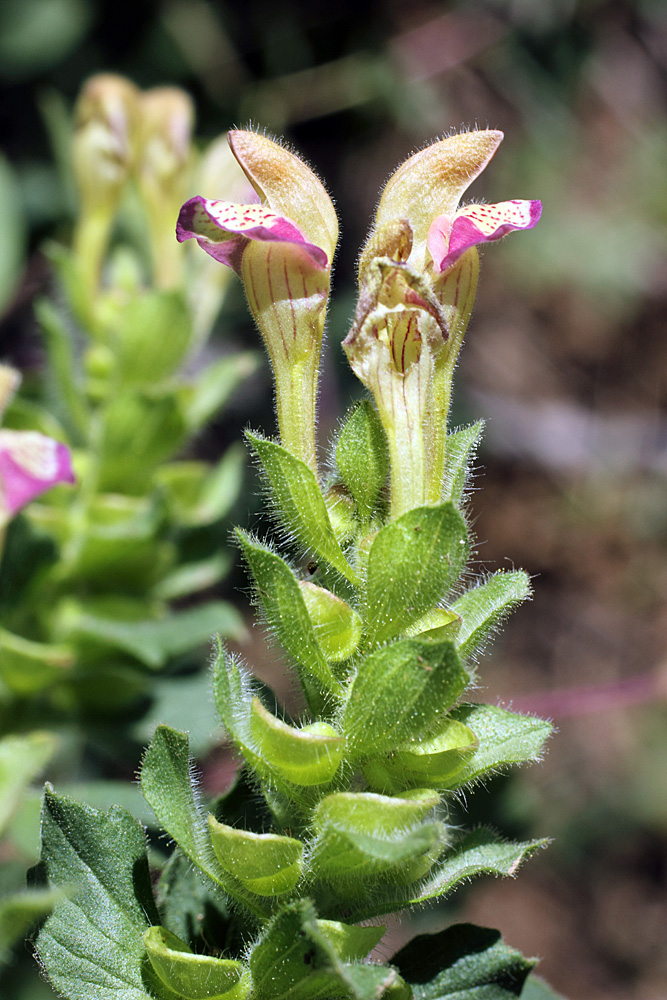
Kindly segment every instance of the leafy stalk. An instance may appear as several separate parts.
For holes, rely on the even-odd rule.
[[[40,933],[37,946],[51,980],[66,998],[118,997],[252,1000],[393,1000],[520,996],[533,964],[499,942],[497,933],[464,926],[408,945],[389,966],[367,960],[383,931],[360,923],[447,896],[472,876],[511,875],[543,842],[507,843],[489,830],[455,831],[450,822],[450,800],[461,789],[510,765],[539,759],[549,724],[464,700],[474,674],[471,658],[506,614],[530,593],[527,575],[514,571],[472,583],[465,570],[472,546],[463,497],[481,427],[446,431],[449,378],[472,304],[470,288],[457,307],[457,267],[469,266],[475,245],[535,223],[535,209],[492,206],[498,219],[456,208],[459,197],[497,147],[500,133],[472,133],[434,144],[396,171],[381,200],[374,232],[362,257],[360,305],[346,346],[353,368],[375,397],[352,409],[341,430],[325,484],[298,442],[309,441],[313,427],[284,426],[313,416],[279,407],[280,441],[247,435],[266,476],[269,503],[282,531],[282,545],[238,531],[257,606],[292,665],[307,708],[294,720],[268,706],[241,660],[218,640],[213,670],[216,705],[242,768],[238,788],[214,803],[201,796],[186,734],[159,726],[141,769],[142,789],[161,826],[177,846],[165,881],[173,897],[191,892],[186,857],[219,919],[215,938],[206,940],[173,907],[129,892],[130,871],[147,873],[140,835],[127,816],[97,817],[49,792],[45,800],[43,874],[53,888],[80,881],[88,888],[57,908]],[[301,161],[261,135],[235,132],[231,148],[264,202],[243,207],[196,197],[184,205],[179,222],[179,239],[195,238],[208,253],[243,276],[251,306],[278,281],[281,308],[257,317],[271,359],[280,355],[280,379],[301,357],[315,318],[320,322],[335,238],[327,193]],[[438,437],[431,461],[415,453],[429,426]],[[238,803],[255,795],[255,822],[239,822]],[[415,468],[429,469],[429,504],[421,480],[411,492],[408,480]],[[107,933],[99,959],[82,931],[85,919],[91,923],[90,943]],[[405,466],[400,436],[407,426],[415,431]],[[115,837],[110,858],[101,851],[102,830]],[[295,286],[303,278],[285,312],[284,290]],[[320,335],[311,338],[315,369]]]

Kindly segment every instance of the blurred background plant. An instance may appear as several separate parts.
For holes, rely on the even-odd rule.
[[[62,121],[58,138],[77,194],[71,250],[56,242],[47,247],[56,282],[52,294],[34,302],[44,355],[43,366],[3,409],[3,433],[38,431],[71,446],[77,484],[56,486],[31,503],[2,530],[4,549],[0,571],[0,786],[3,802],[3,895],[0,900],[0,949],[5,959],[10,945],[50,901],[46,893],[15,894],[28,864],[36,859],[39,801],[25,789],[46,766],[65,783],[77,783],[80,797],[107,802],[135,797],[131,779],[156,720],[194,710],[203,726],[199,750],[208,746],[210,729],[205,720],[207,677],[201,670],[211,633],[218,631],[238,641],[245,632],[240,612],[214,592],[231,567],[225,518],[238,497],[245,461],[241,445],[231,446],[213,463],[191,456],[176,460],[257,364],[257,355],[245,350],[203,360],[201,353],[224,296],[226,280],[177,244],[172,230],[180,204],[201,182],[230,197],[245,182],[223,139],[197,154],[190,143],[194,114],[189,95],[173,86],[142,91],[124,77],[105,73],[89,78],[77,100],[72,122]],[[1,371],[14,383],[17,374],[7,366]]]
[[[46,237],[66,237],[71,230],[72,193],[52,163],[48,135],[61,151],[68,111],[86,77],[104,67],[124,74],[142,88],[176,83],[196,101],[200,135],[210,139],[230,124],[252,120],[291,137],[328,181],[344,225],[321,400],[322,429],[335,426],[352,389],[339,349],[354,303],[354,261],[388,165],[399,161],[416,145],[463,122],[506,130],[503,157],[494,163],[492,201],[523,193],[544,201],[544,215],[527,252],[519,239],[487,258],[455,399],[459,424],[489,414],[479,500],[472,496],[481,560],[492,570],[509,558],[535,575],[535,600],[510,622],[480,696],[553,717],[560,730],[544,765],[479,791],[466,804],[512,836],[553,835],[556,841],[514,884],[479,884],[458,897],[458,918],[501,924],[506,941],[528,954],[542,954],[544,976],[572,1000],[642,1000],[667,993],[667,911],[666,712],[667,505],[666,501],[667,378],[666,297],[667,10],[659,0],[479,0],[475,2],[340,2],[162,0],[124,9],[105,0],[7,0],[0,9],[1,120],[7,155],[1,170],[0,286],[3,357],[25,373],[25,401],[36,401],[47,358],[31,306],[49,287],[50,270],[39,248]],[[244,419],[270,430],[268,383],[255,381],[253,391],[198,437],[195,455],[215,462]],[[209,350],[232,350],[256,341],[237,288],[227,294],[224,326],[214,331]],[[281,672],[256,635],[248,658],[264,676]],[[228,773],[217,751],[204,765],[205,780],[215,793]],[[140,247],[147,225],[131,210],[122,222]],[[451,910],[420,915],[430,927],[444,925]],[[292,708],[294,693],[278,677],[272,684]],[[397,927],[396,947],[409,935]]]

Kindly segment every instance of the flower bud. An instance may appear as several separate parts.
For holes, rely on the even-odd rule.
[[[80,200],[80,207],[74,243],[87,293],[91,295],[99,281],[100,270],[117,207],[135,162],[138,125],[138,90],[129,80],[110,74],[101,74],[91,78],[85,85],[78,99],[75,110],[75,129],[72,148],[73,167]]]
[[[73,141],[73,165],[84,214],[103,207],[115,209],[120,193],[132,170],[135,158],[138,127],[138,90],[130,81],[112,74],[100,74],[88,80],[79,96],[75,109],[75,131]]]
[[[188,192],[191,161],[191,137],[194,120],[194,108],[190,97],[177,87],[160,87],[143,92],[139,97],[140,132],[137,162],[137,179],[148,218],[155,282],[160,288],[173,287],[180,283],[182,254],[173,238],[173,221]]]

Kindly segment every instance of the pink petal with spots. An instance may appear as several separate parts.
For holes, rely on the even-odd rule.
[[[513,200],[490,205],[471,205],[458,211],[451,222],[451,229],[447,231],[450,224],[448,217],[440,216],[432,224],[428,234],[427,245],[436,266],[441,271],[446,270],[470,247],[500,239],[512,231],[530,229],[536,225],[541,215],[542,207],[541,201]]]
[[[185,203],[180,211],[176,232],[179,243],[194,237],[204,250],[217,260],[238,271],[243,250],[249,240],[272,242],[285,242],[298,245],[304,249],[318,267],[324,269],[329,265],[327,255],[323,249],[308,242],[294,223],[261,204],[247,204],[243,205],[206,199],[198,195]]]
[[[73,483],[75,479],[72,469],[69,449],[63,444],[35,431],[0,430],[0,510],[12,515],[38,496],[53,486],[65,482]]]

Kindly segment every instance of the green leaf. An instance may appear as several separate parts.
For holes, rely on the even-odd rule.
[[[377,413],[370,401],[364,399],[354,407],[343,425],[336,448],[336,461],[342,477],[355,500],[360,517],[366,521],[372,516],[389,472],[389,458],[386,437]]]
[[[253,725],[252,703],[254,695],[252,678],[233,656],[228,655],[219,642],[214,668],[213,680],[216,705],[227,733],[247,762],[266,784],[266,788],[273,797],[276,791],[287,798],[288,813],[293,814],[295,807],[302,811],[310,809],[317,796],[317,786],[313,789],[285,779],[284,758],[275,767],[272,758],[262,750],[265,743],[257,737],[258,720],[256,716]],[[295,816],[291,815],[284,822],[292,824]],[[278,803],[272,800],[271,806],[275,813]]]
[[[444,838],[444,829],[441,823],[427,823],[410,831],[395,834],[390,838],[367,834],[326,830],[315,844],[312,857],[313,870],[318,879],[323,881],[339,895],[348,898],[362,896],[367,897],[377,885],[379,879],[390,879],[392,883],[409,883],[424,876],[440,852]],[[330,902],[329,890],[322,898]]]
[[[24,937],[34,923],[51,912],[54,906],[64,898],[64,894],[61,890],[33,889],[0,897],[0,974],[2,964],[10,959],[10,949]]]
[[[380,836],[389,836],[414,827],[428,815],[439,803],[440,797],[429,789],[416,789],[402,796],[385,796],[367,792],[342,792],[329,795],[322,799],[313,812],[312,821],[314,828],[319,831],[332,828],[348,832],[363,833]]]
[[[519,715],[491,705],[464,704],[453,709],[446,721],[444,728],[433,737],[416,744],[409,743],[398,747],[395,753],[383,760],[373,759],[366,764],[364,771],[371,785],[383,791],[397,792],[411,786],[436,788],[442,791],[460,789],[482,776],[510,766],[540,759],[545,742],[552,730],[551,723],[534,717]]]
[[[145,755],[140,774],[142,791],[161,825],[190,859],[211,881],[213,892],[217,885],[246,905],[251,912],[261,916],[267,915],[264,905],[257,896],[248,892],[240,881],[231,876],[219,863],[212,848],[206,812],[199,800],[190,765],[189,744],[187,735],[165,726],[159,726]]]
[[[190,859],[197,866],[217,884],[221,883],[219,867],[212,855],[205,810],[197,797],[190,766],[189,743],[187,735],[165,726],[159,726],[145,754],[140,773],[142,791],[161,825]]]
[[[484,429],[484,421],[480,420],[473,424],[447,435],[446,450],[446,460],[444,478],[443,499],[452,501],[457,508],[461,504],[470,473],[470,464],[474,460]]]
[[[94,497],[88,507],[85,527],[77,531],[76,545],[69,544],[67,562],[63,572],[69,580],[84,580],[98,590],[116,589],[126,594],[133,592],[141,594],[169,569],[176,556],[174,545],[163,541],[163,512],[152,498],[102,494]],[[67,534],[73,529],[67,524]]]
[[[546,841],[542,840],[522,842],[506,842],[499,838],[494,832],[484,828],[478,828],[465,836],[453,851],[449,852],[437,869],[421,887],[419,893],[411,902],[416,903],[444,896],[459,883],[481,874],[489,874],[507,876],[514,876],[521,863],[545,845]]]
[[[6,687],[20,696],[33,695],[66,676],[75,665],[75,654],[73,649],[65,644],[53,645],[29,640],[0,628],[0,678]]]
[[[224,727],[232,741],[248,763],[255,769],[261,769],[264,761],[251,728],[251,706],[254,695],[251,675],[241,666],[235,656],[229,654],[217,639],[217,654],[213,668],[213,686],[216,705]]]
[[[326,692],[340,696],[343,689],[334,676],[321,649],[296,576],[284,560],[245,532],[237,530],[236,534],[240,542],[251,572],[269,624],[273,628],[280,643],[286,650],[308,674],[302,679],[306,693],[317,700],[317,689],[313,691],[308,675],[315,679],[320,687]]]
[[[165,601],[173,600],[183,597],[188,596],[216,585],[228,574],[232,564],[232,559],[229,551],[219,551],[204,559],[193,562],[184,563],[173,570],[158,583],[152,590],[153,595],[160,600]]]
[[[69,1000],[152,1000],[164,996],[147,985],[144,976],[145,951],[142,938],[149,923],[158,923],[158,916],[152,895],[144,834],[140,825],[122,809],[115,807],[105,814],[55,793],[47,787],[42,814],[42,868],[48,883],[52,888],[77,891],[57,904],[38,935],[37,946],[41,961],[56,992]]]
[[[144,942],[149,959],[156,974],[169,990],[188,1000],[243,1000],[250,993],[250,979],[246,967],[240,962],[193,953],[187,945],[165,927],[153,926],[144,933]]]
[[[213,418],[223,406],[240,383],[256,371],[260,362],[260,356],[252,351],[223,356],[206,367],[196,380],[181,392],[181,404],[188,430],[194,432],[200,429]]]
[[[48,357],[47,376],[51,396],[56,404],[56,411],[70,431],[83,441],[87,440],[90,424],[89,414],[79,382],[73,347],[73,338],[63,316],[48,299],[40,299],[35,304],[35,313],[42,330],[43,338]]]
[[[185,441],[188,430],[173,394],[162,395],[138,390],[134,392],[124,391],[114,396],[104,409],[104,422],[98,447],[101,466],[99,488],[102,492],[135,493],[149,492],[156,467],[176,453]]]
[[[360,663],[343,712],[341,726],[351,752],[356,756],[388,753],[410,739],[424,738],[433,734],[444,715],[463,690],[469,679],[459,660],[452,643],[448,641],[440,643],[407,639],[373,652]]]
[[[85,605],[68,604],[62,623],[62,628],[67,639],[74,641],[86,638],[127,652],[152,669],[161,667],[170,657],[189,652],[196,646],[208,643],[215,632],[241,639],[245,631],[240,614],[232,605],[221,601],[213,601],[182,611],[169,611],[167,616],[157,621],[147,620],[134,621],[104,616],[87,611]]]
[[[437,787],[452,789],[460,788],[483,775],[514,764],[540,760],[545,742],[554,728],[548,721],[507,711],[495,706],[467,704],[455,707],[451,715],[452,719],[470,729],[476,737],[476,745],[471,753],[462,754],[446,777],[446,782]]]
[[[272,495],[285,528],[292,533],[303,547],[327,562],[353,584],[359,584],[357,576],[345,557],[335,536],[316,476],[310,468],[277,443],[248,433],[247,438],[260,459],[272,489]]]
[[[529,598],[532,592],[528,575],[522,571],[498,571],[482,584],[467,591],[452,605],[452,610],[461,617],[462,623],[456,641],[461,657],[466,658],[472,655],[516,605]]]
[[[414,1000],[510,1000],[521,995],[523,985],[536,961],[525,958],[516,950],[504,944],[498,931],[467,924],[458,924],[436,934],[420,935],[395,955],[393,960],[403,977],[412,985]]]
[[[521,863],[547,844],[544,840],[521,842],[505,842],[489,829],[478,828],[465,835],[438,863],[414,895],[407,894],[398,887],[393,887],[375,901],[368,904],[355,906],[348,914],[348,918],[358,922],[392,912],[433,899],[443,898],[460,884],[480,875],[489,874],[496,876],[514,876]]]
[[[0,211],[3,222],[0,238],[0,311],[4,312],[5,308],[15,294],[20,272],[24,262],[26,246],[26,222],[22,206],[22,200],[14,172],[5,157],[0,156]],[[0,40],[0,52],[5,46],[6,36]],[[6,55],[11,56],[11,50],[6,50]]]
[[[443,826],[438,823],[418,824],[439,803],[439,796],[427,790],[416,790],[399,799],[370,793],[338,793],[325,797],[314,810],[312,820],[317,836],[313,849],[312,862],[318,877],[332,884],[337,891],[355,895],[369,892],[368,882],[376,882],[379,876],[390,876],[393,881],[409,882],[424,875],[439,852],[444,836]]]
[[[469,546],[465,522],[453,505],[448,503],[438,506],[414,508],[380,530],[375,537],[369,551],[366,592],[368,631],[370,640],[377,643],[384,642],[403,631],[445,597],[462,572],[468,557]]]
[[[330,591],[306,581],[298,581],[302,596],[313,624],[319,645],[328,661],[337,663],[350,658],[358,647],[362,632],[362,624],[359,615],[343,600]]]
[[[557,994],[551,987],[540,978],[534,975],[530,975],[526,981],[524,988],[521,994],[522,1000],[566,1000],[561,994]]]
[[[219,822],[210,814],[208,820],[212,843],[217,859],[225,870],[241,881],[247,889],[261,896],[274,896],[293,890],[302,875],[304,846],[300,841],[290,837],[269,833],[260,834],[238,829]]]
[[[107,332],[109,342],[114,351],[119,375],[125,385],[155,385],[174,373],[183,360],[191,341],[191,318],[182,292],[150,289],[131,296],[114,310]]]
[[[382,925],[376,926],[361,926],[351,925],[335,921],[321,919],[317,921],[319,929],[334,947],[339,957],[345,961],[362,960],[377,945],[386,932],[386,927]]]
[[[371,786],[387,792],[398,792],[411,786],[438,788],[446,786],[451,774],[461,766],[461,760],[472,754],[477,746],[477,738],[471,729],[455,719],[450,715],[436,735],[427,740],[411,742],[398,747],[395,752],[385,759],[370,759],[363,771]]]
[[[212,469],[208,463],[191,461],[171,462],[157,470],[155,480],[163,486],[166,492],[167,505],[172,517],[181,524],[191,527],[196,527],[211,524],[224,518],[236,501],[242,483],[245,460],[245,451],[240,443],[229,447],[220,460]]]
[[[337,1000],[342,997],[351,1000],[409,1000],[409,991],[394,969],[386,967],[346,964],[341,961],[332,942],[318,920],[313,906],[308,900],[301,900],[284,907],[268,926],[251,953],[250,962],[255,995],[262,1000]]]
[[[407,636],[423,639],[450,639],[454,640],[460,628],[461,620],[454,612],[448,609],[439,607],[429,611],[405,630]]]
[[[254,698],[251,707],[251,729],[263,756],[287,781],[306,786],[325,784],[332,780],[342,759],[345,745],[344,738],[332,727],[325,722],[314,723],[299,730],[283,722],[265,709],[258,698]]]

